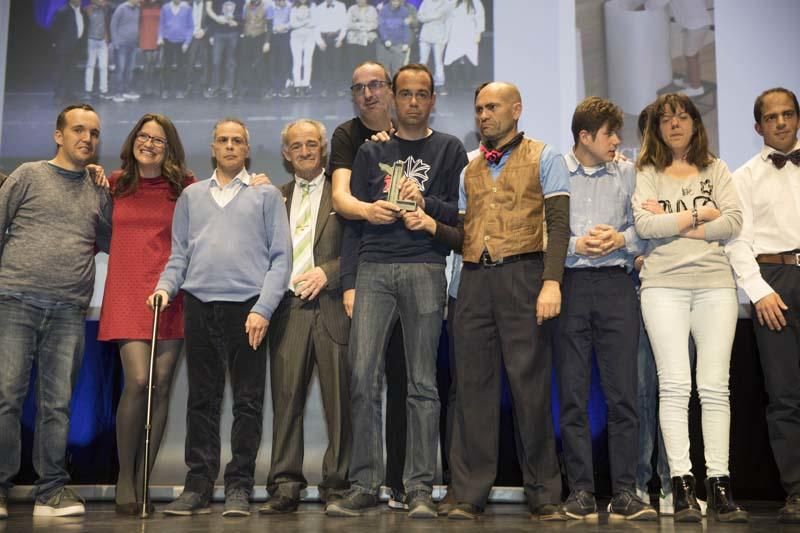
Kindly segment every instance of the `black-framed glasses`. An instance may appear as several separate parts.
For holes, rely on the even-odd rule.
[[[159,137],[152,136],[144,132],[140,132],[136,135],[136,139],[139,143],[146,144],[149,140],[155,148],[162,148],[166,146],[167,140],[163,138]]]
[[[350,87],[351,91],[355,94],[363,94],[366,88],[369,88],[371,92],[377,91],[390,84],[387,80],[379,80],[375,79],[365,84],[363,83],[356,83]]]

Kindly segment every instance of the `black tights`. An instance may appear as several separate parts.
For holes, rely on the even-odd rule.
[[[116,503],[122,504],[142,501],[142,482],[143,476],[142,463],[144,454],[145,428],[147,404],[147,385],[149,369],[150,342],[141,340],[120,341],[120,353],[124,374],[124,388],[118,405],[116,422],[119,465],[119,474],[116,489]],[[152,423],[150,441],[149,472],[152,469],[166,424],[170,391],[173,374],[184,340],[163,340],[158,342],[154,371],[154,385],[152,409]]]

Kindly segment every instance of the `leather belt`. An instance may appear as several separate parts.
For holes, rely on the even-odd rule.
[[[776,264],[800,266],[800,253],[792,252],[785,252],[787,253],[771,254],[761,254],[756,257],[756,261],[761,264]]]
[[[542,258],[542,252],[537,252],[518,254],[504,257],[493,262],[488,252],[484,251],[481,255],[479,260],[479,264],[484,267],[495,267],[527,259]]]

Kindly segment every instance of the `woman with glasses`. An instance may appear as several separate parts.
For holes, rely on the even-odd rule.
[[[99,341],[118,341],[124,376],[124,388],[119,403],[116,422],[119,463],[119,475],[116,488],[116,512],[122,514],[139,514],[142,503],[143,450],[150,348],[153,315],[145,304],[170,254],[171,248],[171,224],[176,200],[184,188],[196,180],[186,169],[184,151],[178,134],[171,120],[161,114],[144,114],[128,135],[120,151],[122,167],[111,175],[109,181],[114,205],[112,223],[113,231],[98,336]],[[169,393],[174,369],[183,344],[182,300],[179,295],[161,315],[154,371],[154,387],[151,438],[150,469],[154,464],[167,417]]]
[[[658,97],[647,120],[642,148],[637,162],[637,177],[633,205],[636,231],[652,245],[640,273],[642,314],[655,358],[659,384],[659,411],[662,434],[671,473],[675,521],[700,522],[702,513],[696,498],[689,451],[688,410],[692,381],[688,337],[692,335],[697,349],[695,375],[701,407],[708,494],[708,512],[720,521],[746,522],[749,516],[732,499],[729,465],[730,406],[729,401],[729,367],[738,311],[738,303],[732,270],[724,251],[724,242],[740,232],[743,217],[727,165],[711,154],[700,114],[687,95],[673,93]]]

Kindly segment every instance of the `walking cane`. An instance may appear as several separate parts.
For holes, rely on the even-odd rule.
[[[161,309],[162,297],[160,294],[156,294],[153,299],[154,307],[154,314],[149,365],[147,392],[147,404],[145,428],[145,440],[143,464],[143,485],[142,492],[143,498],[141,518],[144,519],[149,517],[148,507],[149,495],[149,464],[150,440],[152,420],[152,404],[153,390],[154,366],[157,349],[157,343],[158,323]]]

